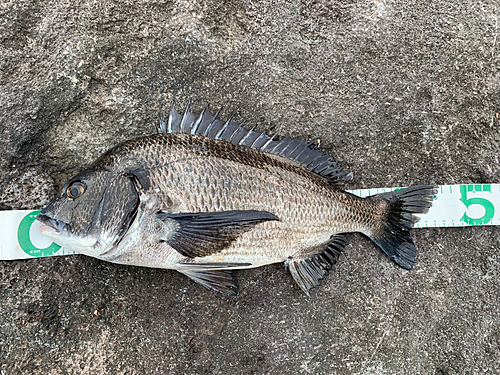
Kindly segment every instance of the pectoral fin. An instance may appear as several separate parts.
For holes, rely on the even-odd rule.
[[[267,221],[274,220],[279,220],[277,216],[267,211],[247,210],[236,210],[232,211],[170,214],[161,212],[156,215],[161,220],[170,222],[173,220],[177,223],[174,234],[169,238],[165,240],[170,246],[183,255],[190,258],[203,257],[216,253],[227,247],[245,232],[251,230],[256,224]]]

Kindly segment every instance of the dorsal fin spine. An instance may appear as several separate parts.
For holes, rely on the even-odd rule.
[[[216,113],[213,118],[213,119],[209,125],[207,127],[203,135],[206,136],[208,136],[210,129],[213,125],[217,119],[218,114],[221,112],[222,108],[220,108]]]
[[[236,128],[236,130],[231,135],[228,140],[230,142],[232,142],[234,136],[243,126],[240,124],[238,128]]]
[[[294,139],[296,140],[292,140],[281,152],[280,155],[283,155],[285,152],[286,150],[286,155],[283,156],[291,156],[300,145],[300,140]],[[290,147],[293,146],[295,147]]]
[[[174,103],[172,103],[168,120],[167,125],[167,133],[172,133],[173,131],[173,127],[174,115],[177,114],[177,113],[173,104]]]
[[[161,115],[160,111],[158,114],[159,122],[157,126],[157,130],[158,134],[166,133],[167,129],[167,125],[166,124],[163,120],[161,116]]]
[[[282,141],[276,142],[276,143],[275,147],[271,150],[269,151],[272,153],[280,154],[282,150],[278,151],[276,150],[283,146],[287,147],[291,139],[292,138],[287,137],[281,140]]]
[[[198,128],[207,112],[207,110],[209,114],[209,109],[208,104],[200,114],[198,118],[193,125],[191,129],[191,133],[192,135],[196,134]]]
[[[220,138],[223,133],[227,128],[230,122],[233,120],[234,116],[232,115],[224,124],[221,128],[219,132],[216,134],[215,139],[220,139]]]
[[[260,140],[268,136],[264,133],[261,133],[260,136],[257,137],[252,143],[249,147],[254,148],[254,145]]]
[[[252,129],[248,131],[246,135],[240,140],[239,145],[243,145],[245,140],[252,134],[255,128],[254,126]]]
[[[307,148],[303,148],[298,154],[294,156],[295,159],[299,159],[302,154],[304,154],[307,150]]]
[[[278,154],[278,155],[283,156],[283,153],[287,150],[290,145],[290,143],[286,145]]]
[[[191,101],[191,99],[189,99],[188,103],[185,110],[179,126],[181,130],[181,132],[184,128],[185,123],[187,119],[188,115],[190,111]]]
[[[270,137],[264,145],[262,145],[260,149],[262,150],[266,150],[264,149],[274,140],[275,136],[276,135],[274,135]]]

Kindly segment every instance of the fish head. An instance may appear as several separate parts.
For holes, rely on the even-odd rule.
[[[116,244],[125,233],[135,218],[139,201],[139,197],[135,185],[126,174],[114,172],[98,167],[94,167],[82,172],[68,181],[57,195],[40,213],[37,218],[42,224],[40,228],[42,233],[56,243],[67,249],[91,256],[97,257]]]

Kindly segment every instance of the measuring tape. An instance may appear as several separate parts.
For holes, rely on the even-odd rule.
[[[473,184],[468,185],[444,185],[438,186],[438,191],[432,206],[426,215],[419,215],[421,218],[419,222],[414,225],[414,228],[441,227],[456,227],[486,225],[500,225],[500,184]],[[382,188],[380,189],[369,189],[353,190],[349,192],[364,197],[381,193],[393,191],[399,188]]]
[[[421,216],[421,220],[415,224],[414,228],[439,227],[458,227],[484,225],[500,225],[500,184],[475,184],[473,185],[443,185],[438,187],[438,192],[433,204],[427,214]],[[0,260],[10,260],[76,254],[75,252],[67,250],[49,240],[39,232],[40,223],[35,219],[40,211],[23,210],[15,211],[0,211],[0,226],[3,232],[2,241],[0,245]],[[393,191],[399,188],[382,188],[380,189],[371,189],[351,190],[350,192],[359,196],[364,197],[380,193]]]

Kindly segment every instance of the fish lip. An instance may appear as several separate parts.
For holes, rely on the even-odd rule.
[[[60,232],[68,226],[66,223],[60,220],[56,219],[44,214],[40,214],[35,218],[39,221],[44,225],[48,227],[52,230],[56,232]]]

